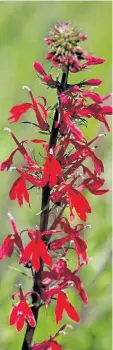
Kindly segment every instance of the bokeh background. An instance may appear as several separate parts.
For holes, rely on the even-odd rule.
[[[55,93],[48,90],[41,83],[38,79],[33,69],[33,62],[37,60],[44,64],[46,69],[50,69],[49,63],[44,61],[44,56],[47,49],[43,39],[48,33],[49,29],[59,20],[71,20],[73,24],[85,30],[88,34],[88,40],[83,45],[92,53],[98,56],[106,58],[106,62],[102,65],[95,66],[86,73],[81,75],[83,77],[97,77],[102,79],[103,83],[99,88],[100,94],[105,95],[111,92],[111,7],[112,5],[110,1],[77,1],[73,2],[55,1],[19,2],[0,2],[0,117],[0,161],[6,159],[15,146],[8,133],[4,131],[4,127],[8,126],[9,109],[15,104],[21,103],[29,100],[27,91],[22,90],[22,85],[26,85],[30,86],[34,94],[47,96],[49,106],[56,101]],[[88,243],[88,252],[91,259],[90,265],[82,270],[81,276],[89,297],[89,303],[87,308],[83,307],[81,302],[74,292],[69,292],[69,298],[77,308],[81,316],[81,321],[79,325],[72,323],[74,330],[68,330],[66,337],[62,336],[60,338],[62,345],[65,350],[111,350],[111,194],[99,197],[87,194],[92,207],[92,213],[87,222],[92,225],[92,230],[87,231],[85,237]],[[18,335],[14,328],[10,328],[8,324],[8,316],[12,305],[11,298],[11,294],[16,288],[16,283],[21,282],[25,291],[31,289],[31,280],[15,270],[18,267],[16,253],[12,258],[6,261],[0,262],[0,350],[20,350],[24,335],[25,329]],[[39,223],[39,216],[35,215],[40,209],[40,203],[41,193],[33,189],[31,193],[31,210],[26,204],[20,209],[16,202],[10,202],[8,192],[16,176],[15,172],[5,172],[0,174],[0,242],[2,242],[3,238],[11,232],[11,228],[7,215],[9,209],[15,218],[19,230],[29,227],[33,227],[37,223]],[[57,328],[55,326],[53,306],[50,306],[46,311],[43,307],[40,313],[39,322],[36,330],[35,337],[35,341],[42,341],[55,332]],[[111,135],[108,133],[105,139],[100,139],[99,146],[97,152],[98,156],[102,158],[105,166],[105,171],[104,176],[106,180],[106,187],[111,187]],[[10,127],[19,139],[38,137],[38,130],[21,122]],[[91,120],[87,129],[83,129],[85,134],[89,140],[96,134],[106,131],[103,125]],[[36,121],[33,112],[30,112],[22,119]],[[75,266],[75,255],[71,254],[69,264],[73,269]],[[76,83],[76,74],[70,74],[69,79],[72,83]],[[36,146],[35,151],[37,159],[39,148]],[[65,315],[64,322],[71,322]],[[109,123],[111,126],[111,116],[108,116]],[[16,163],[20,162],[19,155],[16,159]],[[53,69],[53,77],[56,73]],[[20,270],[24,271],[21,265]],[[40,162],[44,161],[40,157]]]

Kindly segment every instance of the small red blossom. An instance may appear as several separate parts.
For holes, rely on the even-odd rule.
[[[40,258],[42,258],[42,259],[45,263],[46,264],[51,267],[52,265],[52,258],[50,254],[48,253],[47,248],[41,237],[47,234],[53,234],[55,231],[54,230],[46,231],[40,234],[40,232],[37,228],[35,231],[28,231],[28,234],[31,240],[24,249],[21,257],[19,261],[19,263],[21,263],[23,264],[30,261],[31,260],[33,266],[36,272],[39,270],[40,266]],[[56,231],[58,232],[60,231]]]
[[[57,184],[58,180],[59,179],[57,178],[62,179],[62,169],[60,163],[58,162],[53,154],[53,150],[51,149],[50,148],[49,154],[46,159],[44,166],[44,176],[43,176],[41,184],[43,188],[46,184],[47,183],[49,183],[49,185],[51,188],[55,186]]]
[[[87,294],[85,290],[83,288],[83,284],[79,277],[76,275],[77,269],[73,272],[67,267],[67,264],[65,260],[61,259],[59,259],[50,271],[44,271],[43,274],[43,284],[47,287],[52,283],[55,281],[59,282],[61,280],[70,283],[68,282],[73,282],[73,285],[76,289],[78,294],[82,300],[85,305],[87,304],[88,300]]]
[[[46,118],[47,120],[48,115],[44,105],[39,102],[34,98],[32,93],[30,89],[30,88],[26,87],[29,93],[32,103],[26,103],[14,106],[10,111],[11,115],[12,114],[8,119],[11,125],[11,123],[13,123],[17,122],[22,116],[24,113],[30,109],[33,109],[35,113],[36,117],[38,123],[40,128],[43,130],[48,130],[48,125],[46,121],[44,119]],[[46,102],[45,98],[41,97],[44,101],[44,104],[46,104]],[[37,97],[40,98],[40,96]]]
[[[14,220],[11,214],[9,212],[8,215],[9,216],[13,231],[13,233],[7,236],[0,247],[0,260],[2,260],[6,258],[6,257],[10,257],[12,255],[14,248],[15,244],[18,249],[19,249],[19,250],[21,254],[23,250],[23,246],[21,238],[18,231]]]
[[[25,200],[29,205],[30,207],[29,195],[28,191],[27,191],[25,179],[21,176],[20,177],[16,179],[16,180],[12,186],[9,193],[10,199],[13,200],[17,199],[18,202],[20,207],[23,205],[23,200]]]
[[[81,257],[84,262],[84,263],[88,264],[87,247],[87,245],[85,241],[80,235],[81,228],[80,227],[80,231],[76,225],[75,229],[71,228],[70,224],[69,224],[68,220],[66,220],[66,224],[62,219],[60,222],[61,227],[67,235],[68,236],[62,237],[64,238],[59,238],[51,243],[50,246],[52,250],[56,250],[60,248],[65,246],[65,244],[69,242],[73,242],[74,244],[75,249],[78,259],[78,266],[80,265]]]
[[[36,322],[32,311],[26,300],[27,296],[34,292],[29,292],[24,295],[23,294],[21,287],[19,287],[20,291],[20,293],[14,293],[12,296],[13,300],[16,295],[20,300],[20,302],[15,305],[12,310],[10,315],[9,322],[10,326],[16,325],[16,329],[18,332],[21,331],[24,325],[24,322],[27,321],[31,327],[35,327],[36,326]]]

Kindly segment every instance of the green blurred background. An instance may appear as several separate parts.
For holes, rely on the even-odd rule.
[[[89,50],[92,54],[105,58],[106,62],[102,65],[95,66],[86,73],[79,76],[91,78],[94,77],[100,78],[105,82],[99,87],[99,91],[103,96],[111,92],[111,11],[112,3],[108,1],[79,1],[72,2],[56,1],[18,2],[0,2],[0,82],[1,86],[0,93],[0,161],[6,159],[15,146],[8,133],[3,130],[8,124],[7,120],[10,108],[15,104],[29,101],[28,92],[21,89],[23,84],[30,86],[34,94],[47,96],[49,105],[55,103],[55,92],[46,89],[37,78],[36,74],[33,69],[33,62],[37,60],[44,64],[45,68],[49,70],[50,64],[44,61],[44,56],[47,49],[43,39],[48,33],[49,29],[59,20],[71,20],[73,24],[85,30],[88,34],[88,40],[84,44],[85,48]],[[87,231],[85,236],[88,243],[88,251],[89,255],[92,259],[88,267],[84,268],[81,273],[81,277],[83,281],[89,297],[89,302],[88,307],[84,308],[81,302],[75,293],[69,292],[69,297],[80,312],[81,316],[81,321],[79,325],[72,323],[74,330],[69,330],[66,337],[62,336],[60,339],[65,350],[107,350],[111,349],[111,195],[108,194],[99,198],[92,195],[87,195],[92,207],[92,213],[87,222],[93,226],[92,230]],[[8,316],[12,305],[11,300],[11,293],[16,289],[15,284],[21,281],[25,291],[30,290],[32,281],[28,278],[23,278],[21,274],[8,267],[8,265],[17,268],[16,255],[10,259],[0,263],[0,350],[20,350],[25,329],[18,335],[14,328],[10,328],[8,324]],[[0,174],[0,211],[1,243],[5,236],[11,232],[10,225],[7,215],[9,209],[14,216],[19,230],[29,227],[33,227],[39,220],[39,216],[35,215],[40,209],[40,201],[41,193],[33,189],[31,193],[31,209],[25,204],[20,210],[16,202],[10,202],[8,194],[9,190],[16,176],[15,172],[5,172]],[[47,338],[49,334],[53,334],[56,330],[53,309],[52,305],[46,310],[42,308],[35,336],[35,341],[41,341]],[[105,171],[106,187],[111,187],[111,135],[108,133],[105,139],[100,139],[99,146],[97,152],[98,156],[102,158],[105,165]],[[38,137],[38,131],[32,127],[19,123],[11,126],[13,131],[19,139]],[[91,121],[87,129],[82,130],[90,140],[94,135],[105,131],[104,125]],[[30,112],[22,119],[36,121],[33,112]],[[70,257],[69,267],[75,268],[75,256],[73,253]],[[69,81],[76,84],[76,74],[70,74]],[[71,322],[65,315],[64,322]],[[20,163],[19,156],[15,162]],[[111,126],[111,117],[109,116],[109,123]],[[53,69],[53,77],[55,73]],[[23,271],[22,267],[19,268]]]

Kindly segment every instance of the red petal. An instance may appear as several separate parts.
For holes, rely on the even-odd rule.
[[[78,322],[80,321],[80,318],[76,310],[72,304],[70,303],[68,299],[66,300],[65,309],[68,315],[73,321]]]
[[[113,110],[112,106],[102,106],[101,109],[101,113],[104,114],[111,114],[109,115],[113,114]]]
[[[41,109],[45,118],[47,119],[48,118],[48,114],[47,111],[43,105],[38,102],[38,107],[39,105]]]
[[[10,257],[12,255],[14,247],[14,238],[13,240],[12,235],[8,235],[10,236],[7,236],[0,247],[0,260],[2,260],[6,258],[6,257]]]
[[[41,253],[39,247],[39,241],[37,244],[36,242],[35,240],[34,245],[33,252],[32,261],[32,265],[37,273],[40,267],[40,259]]]
[[[82,133],[73,123],[70,119],[71,118],[66,117],[65,119],[66,123],[69,127],[72,133],[76,136],[76,140],[80,140],[79,141],[83,140],[83,138],[84,138]]]
[[[21,331],[24,325],[24,315],[19,312],[16,323],[16,329],[19,333]]]
[[[10,122],[10,124],[13,123],[17,122],[23,114],[31,108],[32,108],[32,104],[30,103],[26,103],[18,105],[17,105],[13,107],[10,111],[10,113],[13,115],[8,118],[8,119]]]
[[[14,132],[10,132],[10,134],[14,140],[18,147],[18,150],[23,156],[28,163],[30,163],[30,165],[34,165],[35,163],[34,162],[26,150],[22,143],[20,143],[16,137],[13,133]]]
[[[19,265],[21,263],[25,263],[29,261],[31,259],[34,249],[34,247],[35,243],[33,239],[32,241],[28,243],[28,244],[23,251],[22,255],[19,261]]]
[[[31,326],[31,327],[35,327],[36,326],[36,322],[32,311],[28,304],[26,303],[28,302],[24,302],[20,305],[22,305],[22,308],[21,309],[24,315],[24,316],[28,322]]]
[[[94,102],[101,103],[103,102],[103,100],[101,96],[99,94],[91,92],[92,91],[84,91],[83,94],[85,97],[91,98]]]
[[[63,320],[62,319],[63,313],[66,301],[66,297],[67,298],[65,294],[65,293],[60,291],[58,294],[57,301],[55,309],[55,312],[56,322],[58,325],[59,321]]]
[[[40,251],[40,255],[45,263],[46,264],[51,267],[52,267],[52,258],[50,254],[48,252],[46,246],[42,240],[40,239],[39,247]]]
[[[41,180],[32,176],[33,175],[26,174],[28,173],[21,171],[23,170],[17,169],[15,170],[19,171],[17,172],[21,174],[25,182],[25,179],[34,185],[38,187],[41,186]],[[36,171],[37,169],[37,171],[40,170],[41,172],[41,169],[37,167]]]
[[[49,349],[54,350],[63,350],[63,348],[58,344],[52,341],[50,344],[51,348]]]
[[[64,247],[64,244],[68,242],[69,238],[68,237],[64,237],[60,239],[58,239],[54,241],[50,244],[51,250],[56,250],[62,247],[63,245]]]
[[[15,305],[11,311],[9,321],[10,326],[14,325],[16,323],[18,310],[19,303]]]

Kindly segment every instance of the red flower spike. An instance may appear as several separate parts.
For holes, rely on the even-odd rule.
[[[22,291],[19,292],[21,293],[15,293],[15,296],[18,296],[20,300],[20,302],[14,306],[12,310],[10,315],[9,322],[10,326],[16,325],[16,329],[18,332],[21,331],[24,325],[24,322],[27,321],[31,327],[35,327],[36,326],[36,322],[33,314],[31,309],[28,304],[26,300],[26,296],[28,295],[23,295]]]
[[[42,241],[40,233],[37,229],[35,232],[34,230],[34,238],[32,235],[31,239],[32,238],[31,240],[25,248],[21,257],[19,261],[19,263],[21,263],[23,264],[30,261],[31,260],[33,267],[37,273],[40,267],[40,258],[42,258],[42,259],[45,263],[46,264],[51,267],[52,265],[52,258],[49,253],[48,254],[47,248],[44,242]]]
[[[77,322],[81,321],[80,320],[79,316],[76,310],[69,301],[65,293],[61,291],[58,294],[56,307],[55,309],[56,323],[58,324],[62,319],[64,310],[66,311],[68,315],[73,321]]]
[[[67,219],[62,217],[64,209],[69,206],[71,222],[77,213],[80,219],[86,222],[87,218],[87,214],[91,212],[91,208],[83,193],[84,189],[95,195],[103,195],[110,190],[103,187],[106,180],[99,178],[104,169],[103,163],[95,154],[95,150],[97,146],[92,147],[92,143],[98,140],[101,135],[97,135],[94,139],[88,142],[81,131],[81,126],[85,126],[89,118],[94,118],[99,122],[103,122],[109,133],[110,129],[107,120],[107,115],[112,115],[112,106],[106,105],[105,101],[112,97],[112,93],[103,97],[99,94],[94,92],[94,88],[99,86],[103,81],[97,78],[87,79],[78,82],[78,84],[68,84],[68,72],[79,72],[83,70],[87,70],[91,65],[102,64],[105,59],[88,54],[80,45],[82,40],[86,39],[87,35],[83,33],[77,28],[72,26],[70,22],[56,24],[50,33],[50,37],[45,40],[50,49],[45,58],[55,67],[59,67],[63,74],[60,80],[58,75],[55,81],[51,75],[47,74],[43,66],[38,62],[34,62],[34,68],[43,84],[50,88],[56,89],[57,95],[57,100],[56,105],[46,108],[47,102],[45,97],[38,96],[34,97],[29,87],[22,86],[29,91],[30,103],[23,103],[12,107],[10,111],[9,123],[14,123],[21,119],[24,113],[30,110],[35,114],[40,133],[44,133],[49,130],[50,136],[48,142],[34,138],[35,139],[19,141],[10,129],[7,129],[15,142],[17,147],[5,161],[0,164],[0,171],[8,170],[12,166],[14,157],[17,150],[23,156],[24,162],[19,168],[15,168],[19,174],[19,178],[15,181],[9,193],[11,201],[16,199],[21,207],[24,200],[30,205],[29,200],[29,191],[32,187],[43,188],[41,218],[40,229],[27,229],[20,232],[27,231],[28,237],[28,242],[24,248],[19,233],[12,215],[9,213],[12,229],[12,233],[6,237],[0,247],[0,260],[4,259],[12,255],[14,248],[16,248],[19,254],[19,263],[31,268],[33,281],[33,292],[28,292],[24,295],[19,285],[19,293],[13,293],[12,298],[18,297],[19,301],[12,309],[9,321],[10,325],[15,325],[18,332],[23,328],[25,322],[27,322],[27,337],[29,330],[36,326],[36,322],[34,316],[35,307],[45,305],[46,308],[52,300],[56,300],[56,306],[55,310],[56,324],[62,320],[64,310],[73,321],[79,322],[79,316],[75,308],[70,302],[65,292],[67,288],[72,287],[81,299],[85,306],[88,301],[88,297],[78,273],[84,264],[88,264],[87,244],[82,235],[83,231],[89,226],[80,223],[73,227]],[[32,337],[33,333],[30,331],[29,346],[32,350],[63,350],[60,344],[57,343],[56,339],[67,325],[63,325],[57,333],[53,336],[39,344],[32,345]],[[46,158],[44,162],[44,166],[38,166],[24,146],[28,142],[35,144],[41,144],[46,154]],[[76,257],[76,268],[73,272],[68,268],[66,260],[72,244],[74,248]],[[48,123],[48,111],[55,110],[55,118],[52,124],[52,128]],[[41,302],[39,305],[34,304],[36,298],[32,298],[32,294],[36,294],[37,285],[39,290],[39,298]],[[83,164],[90,157],[93,169]],[[31,293],[32,304],[30,307],[27,301],[27,298]],[[52,267],[52,251],[54,251],[55,263]],[[53,220],[49,230],[47,224],[49,223],[52,214]],[[52,212],[56,206],[60,208],[59,212]],[[27,181],[31,184],[29,189],[26,188]],[[45,194],[46,186],[49,190]],[[53,201],[53,206],[48,202]],[[55,230],[60,226],[61,230]],[[51,205],[46,208],[47,203]],[[45,208],[48,213],[44,213]]]
[[[13,200],[17,199],[18,202],[20,207],[23,205],[23,200],[25,200],[29,205],[30,206],[29,198],[29,194],[27,190],[26,185],[25,179],[21,176],[14,182],[14,183],[10,190],[9,195],[11,200]]]

